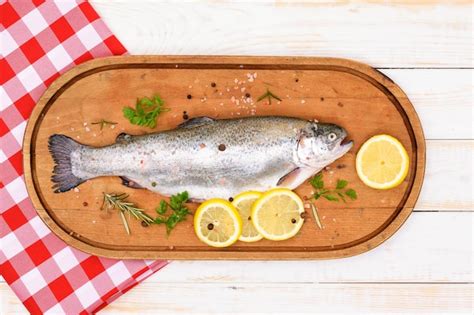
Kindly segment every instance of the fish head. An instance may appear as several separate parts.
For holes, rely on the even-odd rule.
[[[303,166],[320,169],[326,166],[342,156],[350,150],[353,145],[352,141],[344,141],[347,136],[346,130],[338,125],[310,122],[306,127],[301,130],[298,141],[296,152],[297,163]]]

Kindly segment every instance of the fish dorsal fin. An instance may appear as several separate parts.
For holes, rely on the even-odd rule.
[[[119,143],[127,143],[132,139],[132,135],[125,133],[120,133],[116,138],[116,142]]]
[[[215,119],[209,117],[203,116],[202,117],[198,117],[190,119],[178,125],[178,128],[192,128],[208,124],[211,124],[215,122]]]

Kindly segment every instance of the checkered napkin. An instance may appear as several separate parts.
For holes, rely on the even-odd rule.
[[[46,1],[36,0],[24,0],[8,1],[0,0],[0,54],[0,204],[0,234],[1,240],[0,261],[1,273],[6,281],[31,313],[82,314],[95,312],[165,265],[165,261],[130,261],[107,259],[89,255],[68,246],[51,232],[38,216],[28,197],[23,177],[21,146],[27,120],[35,104],[50,83],[62,73],[77,64],[93,58],[126,53],[125,49],[103,22],[88,2],[68,0]]]

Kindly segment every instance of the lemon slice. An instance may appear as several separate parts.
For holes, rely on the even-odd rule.
[[[215,247],[226,247],[231,245],[238,240],[242,230],[242,222],[239,214],[233,205],[228,201],[221,199],[211,199],[201,204],[194,215],[194,227],[196,235],[200,240],[208,245]]]
[[[265,238],[271,240],[286,240],[296,235],[304,223],[304,219],[300,216],[304,211],[304,206],[302,200],[295,193],[288,189],[280,188],[276,188],[265,193],[252,205],[252,221],[257,231]]]
[[[409,157],[403,145],[395,138],[391,136],[382,134],[383,135],[377,135],[371,138],[364,143],[357,154],[356,161],[356,168],[359,178],[368,186],[377,189],[388,189],[396,187],[404,180],[408,173],[409,167]]]
[[[263,237],[255,228],[251,220],[251,208],[255,201],[261,197],[262,193],[253,191],[249,191],[240,194],[235,197],[232,203],[235,207],[239,213],[242,220],[242,233],[239,238],[240,241],[247,242],[255,242],[262,239]]]

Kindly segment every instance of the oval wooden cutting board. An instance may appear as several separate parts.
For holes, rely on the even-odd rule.
[[[32,114],[27,127],[23,150],[25,175],[29,194],[40,216],[57,235],[69,244],[82,250],[96,255],[121,258],[211,259],[308,259],[345,257],[364,252],[380,244],[396,232],[412,211],[420,191],[425,169],[425,142],[420,122],[412,105],[401,89],[390,79],[371,67],[349,60],[325,58],[235,57],[188,57],[128,56],[93,60],[76,67],[56,80],[43,95]],[[129,199],[154,216],[154,209],[163,197],[150,191],[126,188],[118,177],[106,177],[89,180],[74,190],[64,193],[53,193],[51,180],[53,161],[48,150],[48,137],[53,134],[65,134],[84,144],[98,146],[112,144],[119,133],[143,134],[174,128],[183,121],[183,110],[189,117],[208,116],[220,119],[250,116],[282,115],[335,123],[345,128],[355,144],[349,153],[329,166],[323,173],[326,185],[333,187],[338,179],[346,179],[358,194],[358,200],[338,203],[322,200],[316,200],[322,229],[318,227],[309,209],[306,222],[297,236],[287,241],[274,242],[265,240],[254,243],[238,242],[229,248],[219,249],[209,247],[200,242],[194,234],[191,216],[176,227],[167,238],[164,226],[143,227],[135,220],[129,220],[131,235],[126,234],[119,215],[116,211],[105,212],[100,210],[103,192],[124,192],[130,195]],[[386,191],[374,190],[364,185],[357,176],[354,165],[356,153],[363,142],[374,134],[387,133],[399,139],[407,149],[411,163],[407,179],[399,187]],[[129,124],[122,114],[122,106],[134,106],[137,97],[152,96],[157,93],[161,96],[171,111],[158,116],[158,125],[154,130]],[[268,88],[283,100],[279,102],[256,101]],[[302,197],[311,195],[311,186],[306,183],[295,190]],[[107,125],[103,129],[93,123],[102,119],[117,122],[114,126]],[[191,203],[190,208],[194,210],[197,205]]]

